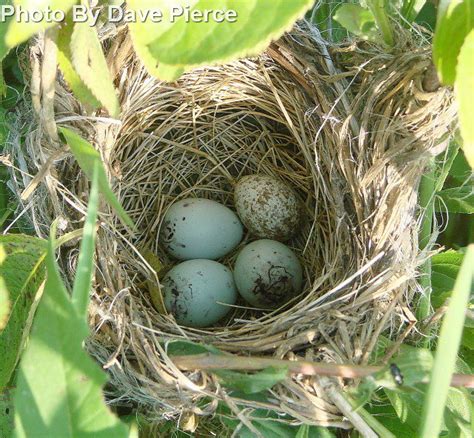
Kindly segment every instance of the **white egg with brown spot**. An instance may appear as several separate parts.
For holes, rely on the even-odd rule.
[[[303,212],[302,205],[296,193],[289,185],[278,179],[265,175],[249,175],[240,179],[236,185],[234,193],[234,201],[237,212],[242,222],[255,237],[286,241],[292,237],[301,227]]]

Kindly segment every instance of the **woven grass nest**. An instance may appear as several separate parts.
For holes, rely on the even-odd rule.
[[[213,416],[219,401],[225,401],[240,420],[251,417],[253,408],[269,408],[281,416],[281,421],[350,428],[328,386],[344,389],[352,381],[339,379],[326,380],[295,374],[273,387],[265,403],[236,398],[208,371],[180,371],[167,353],[172,341],[189,341],[214,346],[222,351],[246,357],[258,356],[337,363],[367,364],[381,333],[395,340],[407,335],[411,303],[420,291],[416,270],[425,255],[419,253],[417,238],[420,213],[416,204],[419,181],[427,162],[440,150],[456,115],[449,89],[425,91],[422,84],[430,65],[430,47],[421,37],[416,41],[400,28],[398,45],[391,52],[367,42],[355,41],[339,46],[327,46],[316,30],[302,22],[259,57],[241,60],[222,66],[200,68],[184,75],[177,83],[163,83],[149,75],[134,54],[128,34],[120,29],[104,38],[104,46],[120,97],[123,112],[119,121],[100,113],[88,114],[58,75],[56,86],[55,108],[57,124],[72,128],[90,141],[102,155],[113,189],[138,228],[135,233],[122,224],[111,208],[102,203],[96,255],[96,277],[90,312],[92,334],[87,348],[110,373],[110,383],[106,389],[110,404],[133,407],[153,421]],[[235,182],[243,175],[257,173],[272,175],[290,184],[304,201],[307,221],[289,245],[299,255],[305,269],[304,293],[280,309],[265,313],[247,309],[242,301],[220,326],[203,329],[184,328],[153,307],[149,290],[158,288],[160,277],[174,262],[162,248],[158,237],[164,214],[172,203],[184,197],[206,197],[233,207],[232,195]],[[63,234],[82,227],[90,184],[70,153],[47,138],[41,118],[27,124],[26,153],[14,150],[26,164],[31,176],[40,173],[43,179],[22,205],[40,237],[47,237],[51,221],[59,216]],[[60,249],[60,260],[65,280],[72,282],[80,243],[75,241]],[[31,180],[17,174],[15,179],[19,194]],[[150,254],[155,254],[166,268],[160,273]],[[34,63],[42,60],[38,44],[32,51]],[[237,249],[222,261],[231,267]],[[253,239],[247,234],[241,246]]]

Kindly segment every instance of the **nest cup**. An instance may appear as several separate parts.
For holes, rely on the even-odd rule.
[[[398,45],[391,53],[364,41],[330,48],[315,30],[302,23],[258,57],[220,66],[195,69],[174,83],[163,83],[149,75],[134,54],[129,36],[121,29],[102,39],[118,91],[123,112],[119,121],[102,114],[89,114],[75,99],[61,77],[57,77],[55,102],[56,124],[71,127],[89,140],[102,155],[113,189],[138,228],[135,233],[126,228],[106,203],[102,203],[96,255],[97,268],[90,312],[91,335],[87,348],[110,373],[110,383],[106,389],[110,404],[136,408],[151,420],[214,415],[219,401],[227,402],[236,418],[246,418],[257,408],[272,409],[285,422],[350,427],[333,390],[351,382],[294,375],[273,387],[265,403],[241,399],[229,392],[211,372],[182,372],[171,362],[175,341],[191,341],[239,355],[360,364],[367,364],[381,332],[395,340],[401,337],[410,321],[409,306],[419,287],[415,277],[420,260],[417,241],[418,224],[417,189],[425,165],[441,148],[455,116],[450,90],[425,91],[422,81],[430,67],[430,49],[421,36],[416,42],[401,29]],[[303,262],[305,285],[302,294],[274,312],[259,312],[248,308],[242,300],[218,326],[197,330],[177,325],[172,316],[161,313],[152,305],[151,294],[157,293],[160,277],[174,262],[160,244],[159,233],[167,207],[186,196],[210,198],[233,208],[233,187],[241,176],[257,173],[271,175],[293,187],[304,204],[306,221],[289,244]],[[45,238],[52,218],[61,217],[62,233],[81,228],[90,184],[69,153],[45,134],[46,122],[41,118],[27,126],[26,155],[17,147],[10,152],[27,164],[31,175],[42,171],[43,181],[23,204],[38,235]],[[62,248],[60,261],[66,281],[72,281],[80,242],[74,242]],[[19,174],[13,174],[18,194],[32,181]],[[42,62],[41,41],[32,50],[34,84],[35,65]],[[238,249],[220,261],[232,267]],[[247,234],[241,246],[253,239]]]

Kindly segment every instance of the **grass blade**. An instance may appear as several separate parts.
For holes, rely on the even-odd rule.
[[[434,364],[424,406],[420,438],[432,438],[438,436],[442,426],[443,414],[448,394],[451,378],[454,371],[465,319],[465,314],[474,280],[474,245],[470,245],[465,255],[463,263],[456,281],[450,304],[443,321]]]
[[[99,194],[98,183],[99,165],[96,161],[94,165],[91,190],[90,194],[86,219],[83,231],[83,236],[76,275],[73,288],[72,299],[73,304],[80,315],[86,319],[89,302],[90,290],[93,274],[95,241],[96,235],[96,224],[98,213]]]
[[[110,187],[107,177],[99,152],[95,150],[91,144],[69,129],[60,126],[59,130],[66,140],[79,165],[90,180],[92,180],[95,163],[98,163],[98,183],[101,194],[102,193],[109,204],[117,213],[124,224],[128,225],[131,229],[135,229],[135,225],[126,212]]]

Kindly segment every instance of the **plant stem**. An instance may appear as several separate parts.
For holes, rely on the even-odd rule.
[[[394,46],[394,41],[393,30],[391,25],[389,16],[387,12],[387,8],[385,0],[367,0],[367,4],[373,14],[378,27],[382,33],[385,43],[390,46]]]
[[[396,436],[394,435],[379,422],[375,417],[362,407],[358,406],[357,402],[349,396],[347,398],[352,407],[357,410],[358,413],[363,419],[380,437],[389,438],[396,438]]]
[[[429,243],[432,235],[434,206],[434,196],[436,189],[435,172],[434,159],[429,165],[428,171],[422,176],[419,189],[419,205],[423,216],[419,236],[419,250],[423,251]],[[417,309],[417,319],[421,321],[425,320],[429,315],[431,311],[431,258],[428,258],[423,264],[420,271],[420,282],[423,292],[418,302]],[[423,346],[426,347],[429,345],[430,339],[429,333],[424,333],[428,336],[423,340]]]
[[[410,24],[414,21],[416,17],[415,10],[416,1],[414,0],[405,0],[403,3],[401,10],[401,14]]]
[[[464,259],[456,279],[449,305],[443,320],[430,378],[430,383],[424,399],[420,438],[426,438],[437,437],[442,428],[443,416],[449,390],[449,382],[452,374],[456,367],[457,356],[461,341],[466,309],[468,305],[474,277],[474,245],[470,245],[467,249]]]
[[[256,371],[271,367],[287,367],[289,374],[296,374],[326,376],[331,376],[356,379],[366,377],[384,369],[384,366],[370,366],[350,365],[323,363],[304,361],[293,361],[259,357],[242,357],[234,355],[217,355],[209,353],[204,354],[177,356],[170,356],[176,366],[183,370],[214,370],[221,369],[251,371]],[[454,374],[451,382],[451,386],[474,387],[474,375],[468,374]],[[424,380],[419,383],[426,383]]]
[[[429,164],[427,172],[422,176],[419,189],[419,205],[423,214],[421,226],[419,234],[419,250],[423,251],[430,242],[433,230],[433,222],[435,194],[443,188],[446,179],[459,149],[459,143],[456,141],[452,141],[447,145],[445,162],[440,171],[436,172],[436,163],[434,157]],[[427,259],[420,269],[420,285],[424,292],[418,301],[416,314],[419,321],[422,321],[429,317],[431,310],[431,294],[432,290],[431,279],[431,259]],[[431,330],[428,326],[425,338],[421,344],[425,347],[429,347]]]
[[[332,380],[326,377],[321,377],[319,381],[328,397],[341,412],[352,424],[362,437],[367,438],[377,438],[378,435],[374,432],[373,427],[369,424],[370,418],[368,422],[363,416],[364,412],[358,409],[357,406],[348,394],[343,394],[340,390],[334,383]],[[388,438],[396,438],[391,434],[389,435],[382,435]]]
[[[55,120],[54,103],[55,89],[57,69],[57,47],[56,43],[58,32],[57,27],[52,27],[54,28],[47,29],[44,34],[44,45],[43,49],[44,53],[41,69],[41,79],[42,97],[41,116],[45,125],[45,129],[49,136],[54,142],[58,142],[59,140],[57,128]]]

